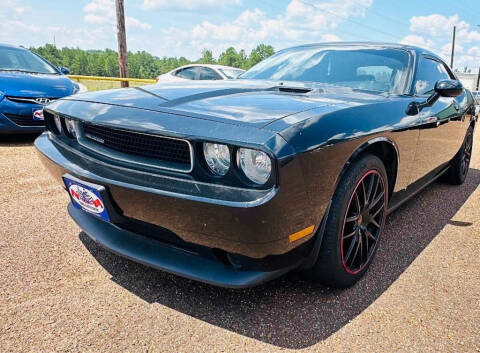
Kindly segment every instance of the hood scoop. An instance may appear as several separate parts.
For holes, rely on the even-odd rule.
[[[314,89],[308,88],[303,88],[289,87],[281,86],[276,89],[280,92],[288,93],[301,94],[305,94],[310,92]]]

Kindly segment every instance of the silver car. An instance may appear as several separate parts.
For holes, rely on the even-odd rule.
[[[172,81],[201,80],[220,80],[235,79],[239,77],[245,70],[227,66],[206,64],[191,64],[180,67],[161,75],[156,78],[157,82]]]

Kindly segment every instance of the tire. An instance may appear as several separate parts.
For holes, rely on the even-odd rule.
[[[333,197],[318,258],[314,266],[308,271],[311,277],[320,282],[331,287],[344,288],[350,287],[358,281],[367,270],[375,254],[385,222],[386,212],[388,201],[388,178],[383,162],[376,156],[368,154],[353,162],[341,179]]]
[[[450,163],[450,169],[446,172],[444,180],[454,185],[459,185],[463,184],[466,178],[469,169],[472,151],[473,141],[473,129],[471,125],[467,131],[464,141],[460,149]]]

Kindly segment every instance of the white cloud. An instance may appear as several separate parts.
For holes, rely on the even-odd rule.
[[[142,6],[146,10],[173,10],[196,11],[221,7],[236,6],[242,4],[242,0],[172,0],[144,0]]]
[[[432,14],[425,16],[415,16],[410,19],[410,29],[412,33],[404,37],[400,43],[415,45],[429,49],[441,56],[446,62],[450,63],[451,51],[451,46],[453,26],[456,26],[456,36],[454,68],[462,68],[466,66],[474,69],[478,67],[480,59],[480,53],[476,53],[475,47],[470,46],[480,41],[480,32],[475,30],[470,30],[470,24],[460,18],[458,14],[450,16],[445,16],[437,14]]]
[[[467,28],[465,29],[461,29],[458,33],[458,37],[461,41],[468,42],[479,42],[480,40],[480,32],[478,31],[469,31],[467,26]]]
[[[341,38],[334,34],[325,34],[321,36],[321,41],[326,42],[336,42],[341,41]]]
[[[445,36],[451,34],[454,25],[456,25],[458,30],[463,30],[468,28],[468,24],[464,21],[460,21],[459,16],[455,15],[448,17],[442,15],[436,14],[425,16],[415,16],[410,19],[410,30],[413,32],[421,33],[432,36],[437,37]]]
[[[233,20],[221,23],[216,23],[209,21],[204,21],[181,33],[176,32],[175,35],[178,41],[183,41],[183,47],[193,48],[198,54],[204,48],[212,49],[215,56],[229,46],[233,46],[237,48],[244,48],[247,52],[261,42],[271,44],[277,49],[296,44],[324,41],[341,41],[340,37],[334,33],[339,24],[352,17],[359,17],[364,16],[365,12],[374,0],[348,0],[340,2],[333,1],[329,2],[313,2],[309,4],[299,0],[291,0],[281,15],[271,16],[258,8],[244,10]]]
[[[422,36],[414,34],[412,34],[404,37],[399,43],[406,44],[421,47],[427,49],[434,49],[435,44],[432,40],[428,39],[426,39]]]
[[[28,12],[31,12],[32,8],[28,6],[17,6],[14,8],[14,12],[19,15],[22,15]]]
[[[440,52],[439,54],[443,55],[445,57],[450,57],[452,48],[452,43],[447,43],[441,47]],[[457,43],[456,42],[455,49],[455,53],[456,55],[460,54],[464,52],[464,47],[461,45]]]
[[[474,46],[470,48],[469,49],[467,55],[468,53],[468,55],[476,57],[480,59],[480,46]]]
[[[89,13],[84,16],[84,20],[89,23],[103,24],[108,23],[112,23],[112,21],[111,19],[101,15],[92,13]]]
[[[470,24],[460,19],[457,14],[449,17],[437,14],[433,14],[426,16],[415,16],[410,19],[410,31],[438,38],[451,38],[454,25],[456,26],[457,36],[458,39],[464,42],[480,41],[480,31],[470,30]]]
[[[127,15],[125,19],[126,23],[126,26],[129,28],[139,28],[143,30],[148,30],[152,28],[152,26],[148,23],[142,22],[136,18],[128,16]]]
[[[116,25],[116,16],[115,5],[114,0],[93,0],[84,6],[83,10],[85,14],[84,19],[87,23],[91,23],[103,25]],[[128,16],[125,16],[126,25],[127,29],[138,28],[144,30],[148,30],[152,28],[152,27],[149,23],[143,22],[136,18]]]

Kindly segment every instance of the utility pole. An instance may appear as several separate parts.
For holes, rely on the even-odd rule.
[[[117,27],[118,55],[119,69],[120,77],[124,78],[128,77],[127,51],[126,40],[125,22],[124,7],[124,0],[115,0],[116,7]],[[121,81],[121,87],[129,87],[128,81]]]
[[[480,90],[479,89],[480,81],[480,67],[479,65],[479,70],[477,80],[476,87],[476,91]],[[480,24],[477,24],[478,27],[480,27]]]
[[[456,30],[456,26],[454,26],[453,29],[452,47],[451,54],[451,64],[450,66],[453,71],[454,58],[455,44]]]

